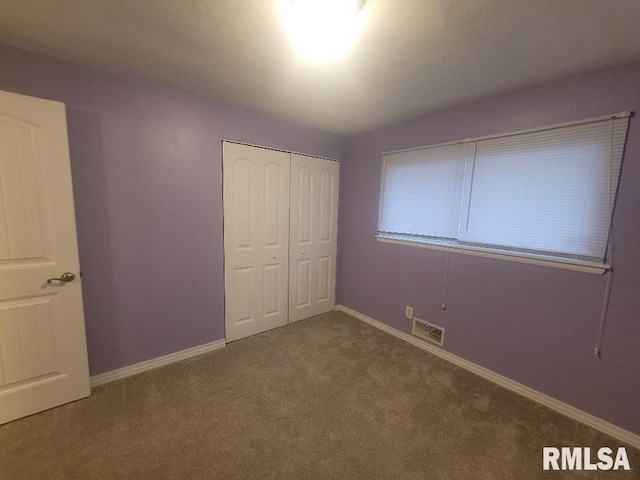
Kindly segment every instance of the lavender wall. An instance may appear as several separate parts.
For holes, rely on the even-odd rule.
[[[446,327],[446,350],[640,435],[640,187],[640,123],[632,118],[615,219],[616,270],[601,360],[593,356],[607,277],[454,254],[450,256],[446,313],[440,309],[443,297],[446,253],[375,242],[381,168],[380,152],[522,129],[629,110],[640,111],[640,63],[639,63],[500,98],[462,107],[350,138],[342,162],[338,286],[338,302],[405,332],[410,332],[410,321],[404,318],[404,305],[414,306],[415,315]]]
[[[0,46],[0,89],[66,102],[73,174],[91,371],[94,375],[222,338],[224,334],[223,305],[223,257],[220,140],[227,138],[343,159],[342,172],[338,289],[339,302],[408,333],[411,325],[403,316],[405,305],[413,305],[416,315],[447,327],[446,350],[640,434],[640,282],[640,187],[640,126],[632,119],[615,220],[616,271],[601,361],[593,356],[606,277],[459,255],[450,255],[447,312],[441,312],[446,256],[439,252],[378,243],[375,239],[382,151],[525,128],[627,110],[640,111],[640,63],[453,110],[350,138],[343,157],[344,139],[222,103],[207,101],[14,49]]]
[[[216,340],[224,337],[224,305],[221,170],[221,139],[226,138],[335,158],[341,157],[344,140],[337,136],[294,125],[274,118],[221,103],[206,101],[160,88],[130,81],[82,67],[10,48],[0,47],[0,89],[65,102],[67,107],[68,126],[83,285],[90,368],[94,375]]]

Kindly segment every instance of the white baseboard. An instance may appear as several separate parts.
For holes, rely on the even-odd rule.
[[[139,373],[176,362],[215,350],[222,348],[226,345],[226,340],[222,339],[213,342],[187,349],[139,363],[101,374],[90,377],[90,384],[91,388],[135,375]]]
[[[585,412],[579,409],[517,382],[471,362],[432,345],[426,343],[411,335],[398,330],[368,316],[342,305],[336,305],[335,309],[346,313],[354,317],[416,346],[505,388],[521,395],[571,418],[618,439],[628,445],[640,449],[640,436]]]

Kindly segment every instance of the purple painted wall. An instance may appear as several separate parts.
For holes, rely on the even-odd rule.
[[[440,309],[443,297],[446,253],[376,242],[381,162],[380,152],[534,127],[630,110],[640,112],[640,62],[540,88],[465,106],[354,137],[348,141],[342,164],[338,283],[338,302],[405,332],[410,332],[410,321],[404,318],[404,305],[414,306],[415,315],[446,327],[446,350],[640,435],[640,166],[640,122],[632,118],[615,217],[616,268],[601,360],[594,353],[607,277],[454,254],[450,256],[446,313]]]
[[[221,140],[225,138],[335,158],[341,158],[344,139],[226,104],[204,100],[11,48],[0,47],[0,89],[66,102],[81,266],[84,273],[83,286],[90,368],[94,375],[216,340],[224,337],[224,305],[221,170]]]
[[[208,101],[0,45],[0,89],[66,102],[83,283],[91,374],[98,374],[222,338],[224,334],[224,308],[221,172],[221,139],[226,138],[342,159],[338,302],[408,333],[411,325],[403,316],[405,304],[414,306],[416,315],[447,327],[447,350],[618,425],[640,434],[640,260],[640,160],[640,125],[632,119],[615,220],[616,272],[601,360],[593,355],[606,281],[605,277],[459,255],[450,255],[447,312],[441,312],[446,256],[440,252],[378,243],[373,239],[376,232],[381,159],[380,152],[561,122],[625,110],[640,111],[640,63],[456,109],[346,139],[219,102]]]

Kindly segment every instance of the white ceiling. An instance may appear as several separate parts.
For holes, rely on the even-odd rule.
[[[279,18],[276,0],[0,0],[0,43],[146,80],[201,97],[225,100],[335,133],[352,134],[479,99],[499,96],[572,76],[640,60],[640,0],[367,0],[365,6],[369,24],[343,61],[332,64],[312,64],[297,57],[290,45]]]

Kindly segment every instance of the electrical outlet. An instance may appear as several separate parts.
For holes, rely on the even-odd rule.
[[[409,306],[406,306],[405,309],[405,317],[411,319],[413,318],[413,307]]]

